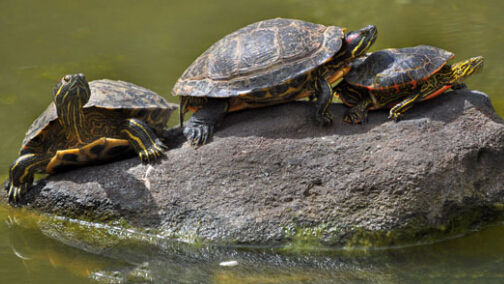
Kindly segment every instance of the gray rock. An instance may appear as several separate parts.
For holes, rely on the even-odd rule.
[[[504,200],[504,123],[495,113],[487,96],[481,92],[460,90],[417,105],[406,113],[405,119],[397,123],[388,120],[386,111],[372,111],[367,125],[350,126],[341,121],[346,107],[339,104],[331,105],[330,110],[334,118],[334,126],[327,128],[316,127],[312,118],[314,107],[309,101],[229,114],[210,144],[194,149],[185,144],[166,151],[166,159],[150,168],[135,158],[55,175],[37,184],[25,198],[25,207],[76,218],[84,218],[102,221],[123,220],[134,226],[153,229],[163,235],[228,244],[292,244],[321,243],[325,245],[394,245],[429,240],[460,233],[501,216]],[[171,141],[182,141],[180,129],[172,129],[167,134]]]

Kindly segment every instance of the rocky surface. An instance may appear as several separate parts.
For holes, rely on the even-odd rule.
[[[314,107],[310,102],[299,102],[267,108],[229,114],[210,144],[194,149],[183,143],[180,128],[167,132],[172,146],[161,163],[150,166],[142,165],[138,158],[58,174],[40,182],[25,196],[24,207],[66,216],[104,221],[123,220],[134,226],[154,229],[163,235],[229,244],[272,244],[321,242],[326,245],[391,245],[432,239],[458,233],[501,216],[504,202],[504,122],[495,114],[488,97],[480,92],[460,90],[418,105],[406,113],[405,119],[397,123],[388,120],[386,111],[372,111],[367,125],[350,126],[341,121],[346,107],[339,104],[331,104],[330,111],[335,119],[332,128],[316,128],[312,119]]]

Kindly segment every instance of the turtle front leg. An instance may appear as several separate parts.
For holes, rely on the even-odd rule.
[[[163,151],[166,150],[166,147],[160,140],[149,126],[144,122],[140,120],[131,118],[126,120],[121,130],[121,133],[125,139],[129,140],[135,150],[138,154],[143,164],[144,163],[151,163],[163,156]]]
[[[21,156],[12,163],[9,172],[9,178],[5,186],[6,190],[8,190],[8,198],[9,202],[16,202],[20,200],[21,196],[25,194],[29,189],[33,182],[35,173],[44,173],[46,166],[49,162],[51,157],[45,155],[30,153]]]
[[[347,123],[352,124],[363,124],[367,122],[368,120],[368,111],[369,109],[373,104],[371,97],[367,96],[362,99],[363,100],[358,101],[356,105],[347,110],[344,117],[344,121]]]
[[[394,119],[395,123],[399,121],[401,116],[404,112],[412,107],[413,107],[414,103],[421,97],[421,93],[419,89],[416,89],[414,93],[410,95],[405,99],[391,108],[389,114],[389,118]]]
[[[332,116],[327,110],[332,100],[332,89],[330,83],[321,76],[317,78],[314,85],[316,99],[316,109],[315,118],[318,124],[322,126],[328,126],[332,124]]]
[[[228,108],[228,104],[227,100],[223,99],[212,99],[210,97],[201,110],[200,108],[189,120],[183,132],[190,144],[195,147],[203,145],[207,143],[213,135],[213,132],[216,124],[220,122],[224,117],[226,113]]]

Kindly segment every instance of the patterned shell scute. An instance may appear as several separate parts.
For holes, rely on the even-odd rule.
[[[48,126],[57,119],[57,115],[55,103],[51,102],[47,108],[31,125],[27,131],[24,139],[22,143],[22,147],[35,137]]]
[[[454,54],[448,51],[435,47],[424,45],[419,46],[399,49],[386,49],[375,52],[369,55],[363,60],[356,60],[351,71],[346,75],[345,80],[351,84],[368,88],[385,88],[395,86],[401,86],[408,83],[425,80],[434,74],[445,65],[448,60],[452,58]]]
[[[176,108],[174,105],[169,103],[163,98],[154,92],[150,90],[128,82],[104,79],[92,81],[89,84],[91,91],[91,96],[88,102],[84,107],[101,107],[109,109],[135,109],[139,108],[150,109],[170,109],[172,110]]]
[[[171,112],[177,109],[177,105],[168,103],[165,99],[152,91],[128,82],[118,81],[104,79],[89,82],[91,92],[91,96],[84,108],[94,107],[106,109],[137,109],[156,110],[161,109],[166,111],[166,115],[169,116]],[[52,123],[57,120],[57,113],[55,103],[51,102],[47,109],[35,120],[29,128],[22,143],[22,147],[35,137]]]
[[[344,29],[332,26],[328,27],[298,20],[278,18],[259,22],[249,25],[226,36],[214,44],[191,64],[177,82],[173,90],[173,95],[194,96],[227,97],[245,94],[255,90],[275,86],[304,73],[308,72],[330,60],[335,53],[341,48]]]

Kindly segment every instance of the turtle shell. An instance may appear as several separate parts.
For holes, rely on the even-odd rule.
[[[308,72],[329,61],[341,48],[345,30],[339,27],[322,25],[306,22],[300,20],[276,18],[251,24],[236,31],[226,36],[214,44],[193,62],[185,71],[175,85],[172,91],[174,95],[205,97],[219,97],[223,98],[245,94],[257,90],[279,85],[291,79]]]
[[[157,128],[163,127],[166,123],[170,115],[177,107],[175,104],[170,104],[163,98],[152,91],[128,82],[104,79],[89,82],[91,93],[90,99],[84,106],[84,110],[88,112],[99,111],[102,113],[113,115],[113,113],[121,112],[143,118],[144,121],[152,127]],[[29,142],[36,142],[41,134],[51,128],[60,127],[57,121],[58,117],[55,105],[53,101],[48,107],[32,124],[29,128],[24,139],[21,148],[21,152]],[[116,123],[114,119],[110,123]],[[162,129],[153,129],[157,131]]]
[[[424,45],[419,46],[399,49],[386,49],[375,52],[354,61],[352,70],[345,76],[345,81],[352,85],[374,90],[398,89],[410,85],[415,86],[426,80],[441,69],[454,54],[448,51],[435,47]]]

